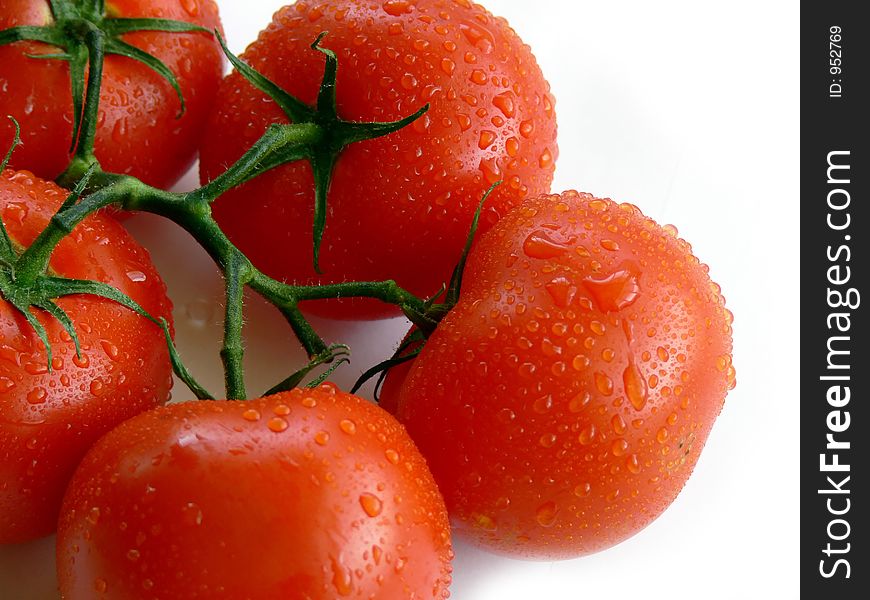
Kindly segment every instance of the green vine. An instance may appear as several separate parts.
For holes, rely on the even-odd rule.
[[[319,365],[332,365],[312,383],[319,383],[349,358],[347,346],[326,344],[299,309],[299,302],[340,297],[366,297],[397,305],[420,329],[430,332],[445,311],[445,304],[420,299],[391,281],[353,282],[316,286],[299,286],[282,283],[263,274],[229,240],[211,215],[211,203],[224,192],[280,165],[301,159],[311,162],[316,178],[316,226],[314,235],[315,257],[325,225],[325,204],[332,170],[343,148],[355,142],[387,135],[409,124],[426,112],[428,105],[402,120],[388,123],[356,123],[341,120],[337,114],[335,96],[337,61],[334,53],[320,47],[321,34],[311,48],[326,55],[326,64],[316,107],[304,104],[233,55],[218,36],[225,53],[243,76],[275,99],[293,121],[288,125],[272,124],[259,140],[233,165],[211,182],[188,193],[175,193],[157,189],[129,176],[103,172],[92,156],[94,132],[99,91],[92,77],[82,113],[80,144],[64,179],[74,172],[81,173],[75,181],[74,191],[31,245],[19,255],[7,250],[3,241],[9,237],[0,221],[0,293],[25,315],[50,352],[49,344],[30,308],[45,310],[60,321],[74,337],[73,325],[51,299],[73,293],[90,293],[113,299],[159,324],[165,332],[175,372],[199,399],[213,396],[195,381],[177,356],[166,323],[152,318],[129,298],[105,284],[48,277],[48,264],[56,245],[87,216],[111,204],[125,210],[155,213],[171,220],[191,234],[222,270],[226,287],[226,308],[221,355],[225,372],[227,399],[243,399],[246,395],[243,365],[243,290],[248,287],[279,309],[308,355],[310,363],[269,389],[268,393],[297,386]]]

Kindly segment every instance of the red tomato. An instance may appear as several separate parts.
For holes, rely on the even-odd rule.
[[[645,527],[672,502],[689,476],[735,376],[731,361],[731,318],[718,287],[673,227],[660,227],[633,206],[570,192],[530,200],[501,220],[470,252],[460,301],[435,330],[402,384],[383,389],[431,466],[458,531],[495,552],[534,558],[568,558],[608,548]]]
[[[369,403],[326,384],[316,389],[299,389],[248,402],[208,401],[169,405],[130,419],[99,441],[82,462],[67,492],[58,530],[58,566],[61,593],[70,600],[102,597],[129,600],[151,598],[259,600],[293,598],[323,599],[345,597],[373,599],[447,598],[452,556],[446,510],[425,463],[407,433],[391,416]]]
[[[168,400],[171,383],[171,369],[163,333],[158,326],[114,302],[89,295],[76,295],[61,298],[56,303],[70,315],[81,343],[81,358],[77,357],[72,340],[56,319],[39,310],[32,310],[47,331],[53,350],[52,370],[48,371],[46,350],[34,330],[17,310],[0,297],[0,543],[20,542],[51,533],[55,528],[62,494],[78,462],[95,439],[122,421]],[[112,219],[98,215],[88,218],[57,246],[50,264],[52,271],[65,277],[98,280],[120,289],[153,315],[171,319],[171,306],[163,283],[145,251]],[[15,245],[29,246],[69,193],[55,185],[38,179],[28,172],[4,171],[0,177],[0,214]]]
[[[345,0],[317,1],[302,0],[277,12],[272,23],[246,51],[242,58],[283,88],[308,103],[314,103],[324,68],[324,56],[309,47],[320,32],[329,31],[322,44],[338,55],[337,100],[341,118],[356,121],[392,121],[409,115],[428,102],[431,110],[412,125],[389,136],[348,146],[338,161],[328,199],[328,215],[320,261],[323,277],[314,273],[312,253],[313,187],[310,167],[306,161],[283,166],[225,194],[214,203],[215,216],[234,243],[261,269],[275,278],[303,283],[394,279],[414,293],[428,297],[447,281],[458,259],[475,210],[487,188],[498,179],[506,182],[491,196],[481,223],[484,230],[524,197],[549,191],[557,155],[554,101],[534,57],[506,21],[465,0],[396,0],[368,3]],[[201,148],[201,178],[210,181],[246,151],[272,123],[289,122],[280,109],[235,72],[224,81]],[[370,300],[314,303],[308,311],[345,318],[386,316],[397,309]]]
[[[157,187],[169,187],[193,164],[198,143],[222,75],[223,56],[217,41],[206,33],[135,32],[122,36],[123,40],[157,57],[175,74],[186,103],[186,112],[178,119],[180,104],[172,85],[141,62],[110,54],[105,61],[95,153],[105,171],[129,174]],[[10,166],[31,170],[47,180],[57,177],[67,166],[72,135],[72,105],[68,63],[62,60],[29,58],[28,54],[53,54],[58,48],[35,42],[20,42],[0,47],[0,115],[12,115],[20,123],[23,145],[16,150]],[[166,18],[198,24],[210,30],[220,27],[217,6],[212,0],[113,0],[107,4],[109,16]],[[0,0],[0,29],[21,25],[44,25],[53,21],[47,0]],[[13,127],[7,118],[0,120],[0,148],[6,149],[12,138]]]

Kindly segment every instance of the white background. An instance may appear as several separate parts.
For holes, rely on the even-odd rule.
[[[739,376],[691,479],[672,507],[646,530],[613,549],[575,561],[530,563],[494,557],[457,542],[453,598],[460,600],[572,600],[585,597],[667,599],[678,597],[731,600],[736,594],[753,599],[798,598],[798,393],[799,169],[798,4],[783,1],[681,2],[622,2],[486,0],[490,12],[506,17],[534,52],[556,96],[560,154],[553,191],[574,188],[633,203],[661,223],[674,223],[721,285],[736,319],[734,360]],[[219,336],[214,301],[220,285],[206,257],[182,235],[152,217],[140,216],[130,221],[131,230],[148,245],[166,277],[176,309],[180,349],[211,389],[220,389],[217,355]],[[53,538],[22,546],[0,548],[0,600],[51,599],[53,594]],[[262,386],[288,372],[286,351],[301,359],[279,319],[254,302],[249,317],[249,377]],[[355,363],[337,381],[347,383],[401,337],[406,324],[396,319],[372,324],[316,323],[329,337],[352,343]],[[219,0],[230,47],[239,53],[268,22],[282,0]],[[194,271],[176,266],[180,256],[190,261]]]

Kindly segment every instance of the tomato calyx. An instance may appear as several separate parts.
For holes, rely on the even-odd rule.
[[[0,215],[0,298],[5,300],[19,312],[33,329],[45,347],[48,372],[53,369],[52,350],[45,328],[32,311],[33,308],[43,311],[58,321],[73,341],[77,357],[81,358],[81,350],[78,336],[70,316],[54,301],[61,297],[79,294],[89,294],[110,300],[123,306],[154,323],[162,329],[167,345],[173,369],[182,381],[200,398],[211,398],[207,391],[195,381],[183,364],[173,342],[168,322],[164,317],[155,318],[130,297],[111,285],[98,281],[67,278],[52,274],[49,269],[49,261],[54,245],[36,243],[20,251],[10,236]],[[75,204],[86,189],[91,174],[98,168],[93,164],[62,204],[57,215]],[[5,170],[15,149],[20,143],[20,126],[14,118],[9,117],[15,128],[13,141],[0,165],[0,172]],[[65,228],[68,234],[73,228]]]
[[[335,52],[320,45],[327,32],[321,32],[310,46],[312,50],[322,53],[326,58],[324,72],[315,107],[301,101],[255,70],[230,51],[219,34],[218,38],[226,55],[237,71],[255,87],[270,97],[286,115],[292,125],[281,125],[272,127],[288,128],[308,123],[316,128],[316,134],[306,147],[293,149],[293,160],[304,159],[310,163],[315,183],[315,195],[313,237],[313,260],[315,272],[320,273],[319,254],[326,224],[327,196],[333,171],[341,152],[351,144],[384,136],[397,131],[414,122],[429,110],[428,103],[409,116],[393,122],[356,122],[342,120],[338,114],[336,96],[336,79],[338,64]],[[257,174],[289,161],[279,154],[271,160],[262,162]]]
[[[355,393],[370,379],[377,377],[374,393],[375,400],[378,400],[379,392],[389,370],[399,365],[415,359],[423,349],[427,340],[440,322],[459,301],[463,277],[468,255],[474,242],[484,204],[491,194],[502,182],[498,180],[484,194],[473,216],[463,251],[453,271],[449,284],[445,284],[438,292],[418,307],[403,307],[403,313],[413,323],[413,328],[391,357],[373,366],[360,375],[350,392]],[[438,301],[443,295],[443,301]]]
[[[129,18],[108,16],[104,0],[49,0],[52,22],[44,25],[29,25],[12,27],[0,32],[0,46],[23,41],[39,42],[58,48],[60,52],[34,53],[26,55],[35,60],[61,60],[69,63],[73,112],[73,131],[71,152],[75,151],[75,157],[69,169],[57,179],[59,184],[71,187],[81,177],[90,165],[97,163],[93,150],[103,66],[105,55],[119,55],[142,63],[167,81],[175,91],[180,103],[178,118],[185,112],[185,102],[178,81],[167,65],[154,56],[122,40],[124,34],[141,31],[156,31],[182,33],[193,32],[212,33],[202,27],[181,21],[156,18]]]

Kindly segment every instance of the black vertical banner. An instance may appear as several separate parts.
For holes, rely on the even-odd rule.
[[[868,154],[870,144],[870,100],[868,96],[870,23],[858,15],[862,3],[821,2],[803,3],[801,18],[801,365],[801,596],[841,600],[870,597],[870,534],[867,530],[870,495],[870,351],[870,287],[870,196]]]

